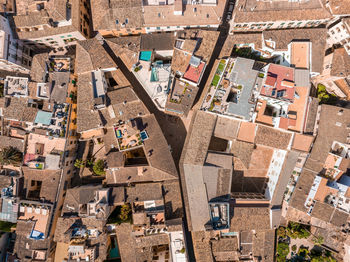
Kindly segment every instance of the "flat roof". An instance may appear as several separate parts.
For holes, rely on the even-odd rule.
[[[292,42],[291,45],[291,64],[292,64],[297,68],[303,68],[307,69],[309,68],[310,56],[310,42]]]
[[[252,110],[254,110],[255,104],[249,103],[249,100],[256,82],[257,74],[258,76],[258,71],[254,70],[253,67],[255,62],[254,60],[238,57],[236,61],[232,70],[233,72],[232,76],[236,75],[236,79],[229,79],[238,85],[242,86],[240,97],[237,103],[229,102],[227,113],[236,115],[242,117],[247,120],[251,118]]]
[[[315,137],[301,134],[296,134],[295,133],[293,142],[292,147],[292,149],[305,152],[309,152],[312,143]]]
[[[237,139],[243,141],[251,143],[254,143],[255,138],[256,124],[249,122],[241,122],[241,123],[238,134]]]

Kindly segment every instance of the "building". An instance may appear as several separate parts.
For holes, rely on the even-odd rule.
[[[81,259],[92,261],[104,261],[107,256],[107,235],[104,229],[107,219],[113,208],[111,199],[112,197],[111,189],[96,185],[87,185],[68,189],[66,195],[63,206],[62,212],[57,222],[54,239],[57,244],[55,256],[55,260],[64,261],[77,261]]]
[[[350,55],[350,22],[349,18],[344,18],[336,22],[331,24],[328,29],[327,39],[327,43],[328,47],[332,47],[334,45],[341,45],[345,48],[346,52]]]
[[[344,47],[336,49],[325,57],[323,66],[323,70],[322,74],[314,79],[315,84],[321,84],[325,86],[327,91],[328,92],[335,95],[340,98],[346,100],[350,100],[350,94],[349,77],[350,73],[348,69],[350,61],[349,56],[346,51]]]
[[[202,261],[214,261],[213,257],[226,261],[250,259],[261,256],[267,261],[272,258],[273,251],[274,227],[279,225],[280,214],[272,209],[281,205],[285,188],[300,154],[290,146],[293,142],[294,138],[292,133],[278,130],[261,125],[198,110],[194,115],[184,147],[180,162],[180,168],[186,213],[189,229],[191,231],[196,259]],[[259,240],[245,239],[246,235],[254,234]],[[265,249],[259,249],[258,246],[263,243]]]
[[[241,0],[236,2],[235,9],[232,20],[230,22],[230,32],[232,33],[238,31],[261,31],[273,29],[307,28],[313,27],[317,27],[328,22],[332,19],[331,13],[324,7],[322,3],[316,0],[310,1],[299,1],[292,3],[281,1],[264,2],[253,0]]]
[[[349,216],[348,201],[348,176],[346,172],[349,166],[347,153],[348,147],[348,140],[347,136],[348,132],[349,117],[350,115],[347,109],[326,105],[322,105],[319,111],[317,129],[318,133],[309,157],[306,162],[302,170],[291,199],[289,203],[289,207],[302,211],[304,221],[317,225],[322,221],[332,224],[338,228],[345,224]]]
[[[204,110],[230,115],[247,120],[252,120],[253,113],[254,111],[256,98],[255,93],[257,93],[261,85],[261,81],[258,77],[259,71],[254,68],[255,61],[243,58],[233,59],[229,58],[227,59],[223,59],[218,62],[212,72],[216,72],[211,74],[212,80],[206,97],[203,102],[201,109]]]
[[[255,118],[255,122],[259,122],[279,128],[287,129],[299,132],[303,132],[305,124],[305,120],[307,111],[307,107],[310,88],[309,71],[302,69],[295,69],[290,67],[286,67],[274,64],[270,64],[267,70],[267,73],[260,91],[258,99]]]
[[[16,35],[11,28],[9,20],[5,17],[1,15],[0,18],[0,36],[1,34],[0,43],[0,69],[2,70],[22,73],[27,74],[29,73],[29,69],[32,64],[32,58],[34,54],[33,49],[26,45],[23,41],[16,38]]]
[[[14,26],[19,39],[24,40],[27,45],[41,49],[47,47],[56,48],[68,45],[76,44],[76,40],[83,40],[91,36],[91,30],[90,5],[89,1],[72,0],[68,1],[59,0],[47,2],[42,2],[38,3],[33,0],[28,1],[24,0],[22,1],[16,1],[16,14],[13,18]]]
[[[165,107],[165,111],[168,113],[182,116],[182,115],[186,116],[194,103],[206,66],[210,59],[215,47],[219,34],[218,32],[201,30],[187,30],[182,32],[181,32],[175,42],[173,55],[171,63],[171,74],[168,89],[168,96]]]
[[[92,1],[92,17],[94,30],[99,32],[102,36],[115,36],[166,31],[174,31],[192,28],[216,28],[220,25],[226,2],[226,1],[201,0],[194,3],[190,1],[180,1],[176,0],[166,1],[124,1],[116,0],[110,1],[104,0]]]

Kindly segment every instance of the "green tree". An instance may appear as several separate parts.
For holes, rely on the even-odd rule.
[[[286,228],[282,226],[281,226],[277,229],[277,233],[278,237],[285,238],[286,238],[287,235]]]
[[[335,95],[331,94],[328,93],[325,86],[321,84],[318,84],[317,89],[317,95],[319,100],[321,104],[335,104],[337,99],[337,97]]]
[[[301,245],[298,251],[298,255],[306,259],[307,259],[309,254],[309,250],[308,247],[302,246]]]
[[[16,166],[20,165],[23,159],[23,154],[17,148],[11,146],[4,148],[0,153],[0,164],[3,165],[12,165]]]
[[[297,250],[297,246],[295,245],[292,246],[292,251],[295,252]]]
[[[105,174],[104,165],[105,167],[104,161],[100,159],[101,160],[98,160],[94,163],[93,168],[94,173],[97,175],[103,175]]]
[[[309,231],[309,226],[304,225],[296,222],[289,222],[287,229],[287,235],[290,237],[294,239],[301,238],[308,238],[311,234]]]
[[[129,218],[131,212],[131,208],[129,204],[125,204],[123,205],[122,205],[119,217],[122,221],[127,221]]]
[[[287,243],[281,242],[279,244],[278,242],[277,249],[277,261],[282,262],[282,261],[286,261],[286,258],[289,253],[289,245]]]
[[[10,222],[0,221],[0,231],[3,232],[11,232],[11,228],[15,226],[16,224]]]
[[[76,168],[81,168],[85,166],[85,161],[78,159],[76,159],[74,165]]]

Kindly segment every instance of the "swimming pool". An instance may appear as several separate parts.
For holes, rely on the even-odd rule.
[[[139,60],[146,61],[151,61],[152,51],[141,51],[139,56]]]
[[[109,256],[108,257],[112,259],[119,258],[120,258],[119,247],[118,249],[117,239],[115,237],[111,237],[111,250],[110,248]]]

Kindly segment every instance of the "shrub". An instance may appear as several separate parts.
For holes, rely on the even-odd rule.
[[[328,93],[325,86],[321,84],[318,84],[317,89],[317,95],[319,100],[321,104],[331,104],[331,105],[336,103],[337,99],[337,97],[335,95]]]
[[[287,235],[292,238],[294,239],[301,238],[308,238],[311,234],[309,231],[309,226],[301,224],[294,222],[289,222],[287,229]]]
[[[281,242],[279,244],[278,242],[277,249],[277,260],[280,261],[285,261],[286,258],[289,253],[289,245],[287,243]]]
[[[23,154],[17,148],[10,146],[2,149],[2,150],[0,153],[0,164],[3,165],[12,165],[17,166],[21,164],[23,158]]]
[[[295,246],[294,244],[291,249],[292,249],[292,251],[296,252],[297,248],[296,244]]]
[[[78,159],[76,159],[74,165],[76,168],[81,168],[85,166],[85,161]]]
[[[139,67],[135,67],[134,70],[134,72],[137,72],[141,69]]]
[[[93,168],[94,173],[97,175],[103,175],[105,174],[104,165],[104,161],[100,159],[101,160],[98,160],[94,163]]]
[[[0,231],[3,232],[11,232],[11,228],[17,224],[15,224],[10,222],[0,221]]]
[[[119,218],[123,221],[127,221],[129,218],[131,214],[131,208],[129,204],[125,204],[121,206],[121,208]]]

